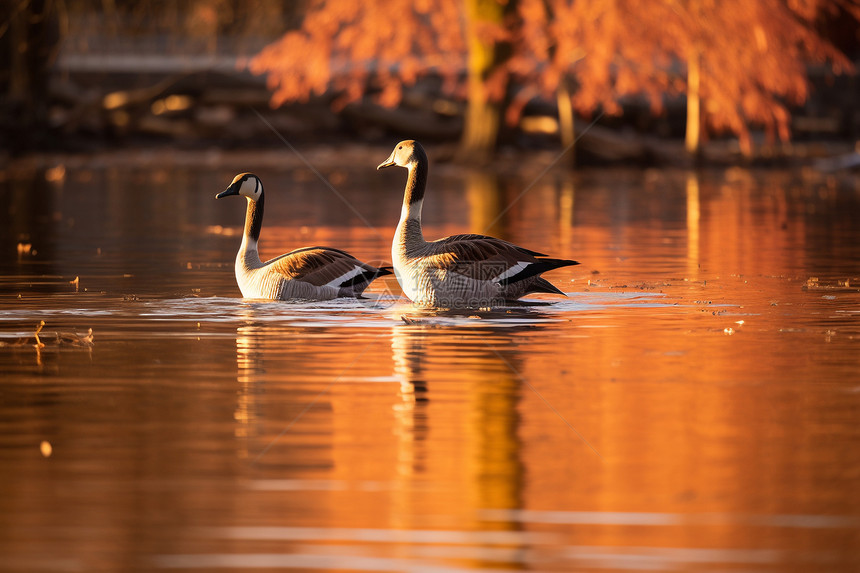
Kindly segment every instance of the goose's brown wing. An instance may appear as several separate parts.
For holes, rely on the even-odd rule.
[[[474,242],[482,244],[487,249],[492,249],[511,250],[536,257],[542,257],[547,256],[546,254],[531,250],[514,244],[504,240],[489,236],[478,234],[459,234],[446,237],[433,242],[435,244],[444,245]]]
[[[423,264],[429,267],[443,268],[474,280],[497,281],[506,284],[534,276],[551,269],[577,263],[573,261],[558,259],[543,259],[544,254],[524,248],[503,240],[482,235],[464,234],[449,237],[430,243],[430,250],[422,259]]]
[[[362,262],[344,251],[337,249],[325,247],[305,247],[283,255],[266,263],[274,270],[291,280],[299,280],[315,286],[329,286],[341,288],[371,281],[376,277],[389,272]]]

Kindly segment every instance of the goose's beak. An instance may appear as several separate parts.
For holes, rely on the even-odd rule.
[[[217,194],[216,194],[215,198],[218,199],[229,196],[234,195],[239,195],[239,189],[240,185],[236,183],[230,185],[227,189]]]
[[[392,152],[392,153],[387,160],[377,166],[377,170],[378,170],[392,166],[396,164],[394,160],[394,152]]]

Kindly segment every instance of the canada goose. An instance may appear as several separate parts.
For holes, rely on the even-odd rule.
[[[428,173],[428,158],[423,148],[417,141],[405,140],[396,145],[389,158],[376,168],[380,169],[396,165],[408,169],[408,175],[401,215],[392,244],[392,259],[397,280],[406,295],[417,305],[429,307],[466,308],[485,307],[515,300],[528,293],[540,292],[565,294],[539,275],[543,272],[579,263],[573,260],[546,258],[544,254],[523,248],[503,240],[478,234],[460,234],[429,242],[424,240],[421,223],[421,213]]]
[[[238,284],[243,296],[247,298],[262,298],[278,300],[296,299],[327,300],[339,297],[359,297],[365,289],[375,278],[392,273],[388,268],[378,268],[362,262],[342,250],[324,247],[306,247],[298,249],[262,263],[257,252],[264,211],[264,191],[260,179],[252,173],[241,173],[235,177],[227,189],[217,194],[216,199],[238,194],[245,197],[248,201],[242,242],[236,258],[235,271]]]

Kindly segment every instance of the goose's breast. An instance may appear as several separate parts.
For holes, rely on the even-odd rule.
[[[240,289],[244,297],[251,298],[284,299],[285,287],[288,282],[283,276],[266,268],[254,269],[241,268],[241,272],[237,267],[237,280]]]
[[[398,262],[396,261],[394,265],[395,275],[404,293],[410,300],[415,301],[420,297],[422,292],[427,292],[429,285],[429,281],[421,266],[416,264],[409,264],[402,261]]]

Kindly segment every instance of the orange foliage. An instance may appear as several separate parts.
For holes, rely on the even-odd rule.
[[[525,87],[524,93],[553,97],[565,77],[576,79],[571,101],[582,114],[600,108],[609,113],[620,113],[619,99],[634,94],[646,94],[655,112],[661,111],[665,95],[682,95],[687,87],[683,67],[691,56],[701,61],[701,95],[705,122],[711,129],[732,131],[748,146],[750,124],[762,125],[770,137],[789,137],[788,105],[803,103],[808,95],[807,64],[829,62],[837,73],[852,70],[849,60],[812,27],[817,14],[842,10],[860,19],[859,0],[510,0],[516,4],[515,16],[491,29],[482,24],[481,35],[509,44],[512,52],[485,81],[490,82],[511,81]],[[423,74],[435,73],[445,79],[448,89],[464,88],[467,43],[464,4],[453,0],[311,0],[303,26],[262,51],[249,65],[254,73],[267,73],[274,106],[331,91],[339,93],[338,105],[358,99],[371,88],[382,105],[396,105],[405,86],[413,83]],[[516,97],[508,120],[515,119],[524,102]],[[504,84],[487,91],[499,100],[504,97]]]
[[[385,105],[394,105],[399,101],[402,86],[414,83],[420,74],[435,73],[451,81],[463,67],[465,48],[459,3],[454,0],[431,2],[427,0],[364,0],[357,2],[346,0],[311,0],[301,29],[288,32],[278,41],[268,46],[250,62],[249,68],[254,74],[268,73],[268,85],[273,91],[272,105],[277,106],[293,100],[305,101],[310,95],[321,95],[330,90],[339,93],[338,106],[359,99],[374,80],[383,88],[378,100]]]
[[[809,63],[831,62],[836,73],[852,69],[849,60],[814,30],[813,21],[820,11],[842,8],[858,18],[860,10],[855,0],[678,0],[674,2],[657,2],[650,0],[519,0],[524,24],[516,68],[524,76],[533,77],[547,96],[554,92],[565,74],[572,73],[580,88],[572,95],[574,107],[585,114],[600,106],[610,113],[619,112],[618,99],[631,94],[647,94],[656,113],[660,109],[664,95],[682,94],[687,86],[675,67],[692,56],[699,56],[702,65],[701,90],[707,124],[714,130],[727,130],[737,134],[743,145],[748,145],[750,123],[763,125],[768,135],[788,139],[790,118],[786,106],[804,102],[808,94],[806,67]],[[545,62],[547,69],[535,67],[536,62]]]

